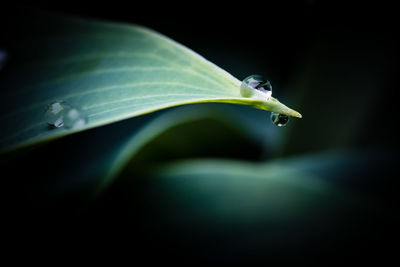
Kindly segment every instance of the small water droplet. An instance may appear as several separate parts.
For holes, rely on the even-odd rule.
[[[289,116],[277,113],[271,112],[271,120],[275,125],[280,127],[284,126],[288,123],[289,119]]]
[[[65,115],[64,118],[64,123],[65,127],[73,129],[76,129],[84,126],[87,122],[87,117],[80,109],[76,108],[71,108],[73,109],[68,110]]]
[[[45,118],[48,125],[52,128],[59,128],[64,126],[67,128],[74,129],[79,128],[83,126],[87,123],[87,117],[81,110],[77,108],[72,106],[64,101],[56,101],[48,105],[45,114]]]
[[[266,79],[260,75],[250,75],[243,80],[241,86],[241,95],[244,97],[251,97],[255,92],[256,91],[260,92],[266,99],[270,98],[272,94],[272,86],[270,82]]]
[[[45,118],[48,125],[52,128],[59,128],[63,126],[64,124],[64,117],[66,110],[72,109],[71,108],[71,106],[63,101],[55,101],[53,102],[47,106],[45,114]]]

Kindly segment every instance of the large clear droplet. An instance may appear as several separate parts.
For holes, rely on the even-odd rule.
[[[242,81],[241,88],[241,95],[244,97],[250,97],[254,94],[254,90],[261,92],[266,98],[267,100],[272,94],[272,86],[270,82],[262,76],[260,75],[252,75],[247,77]]]
[[[72,108],[68,110],[67,110],[64,117],[64,123],[65,127],[73,129],[76,129],[84,126],[87,122],[87,117],[80,109],[76,108]]]
[[[74,129],[82,127],[87,123],[87,116],[78,108],[72,106],[64,101],[57,101],[50,103],[47,108],[45,114],[46,121],[48,125],[52,128],[59,128],[64,126],[67,128]]]
[[[289,116],[277,113],[271,112],[271,120],[275,125],[280,127],[284,126],[288,123],[289,119]]]

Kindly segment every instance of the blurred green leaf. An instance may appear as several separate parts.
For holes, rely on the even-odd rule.
[[[23,195],[39,199],[39,205],[56,205],[58,198],[80,205],[88,199],[99,196],[110,184],[127,166],[139,176],[152,170],[157,165],[169,160],[186,157],[215,156],[234,158],[257,158],[261,153],[261,148],[257,141],[257,137],[252,135],[252,129],[246,127],[246,116],[238,122],[234,112],[225,105],[209,104],[178,107],[169,111],[159,112],[97,128],[41,145],[37,147],[32,147],[3,155],[0,159],[1,167],[8,173],[12,173],[17,178],[9,182],[14,183],[16,195]],[[28,192],[24,192],[24,188],[29,188]],[[20,168],[22,163],[25,168]],[[189,142],[190,148],[186,146]]]
[[[293,220],[313,222],[317,224],[332,218],[341,215],[348,220],[349,212],[356,216],[380,209],[383,214],[386,208],[394,208],[385,206],[384,198],[394,193],[388,188],[378,190],[379,183],[373,178],[379,174],[388,179],[393,178],[382,170],[390,170],[395,164],[394,160],[388,161],[378,155],[379,153],[390,154],[388,150],[370,150],[368,151],[334,151],[274,160],[267,163],[224,159],[179,159],[174,162],[165,160],[163,165],[157,164],[145,175],[138,176],[133,172],[122,173],[115,185],[125,202],[132,195],[143,198],[163,212],[155,216],[164,216],[168,220],[189,220],[190,224],[200,219],[213,224],[216,217],[222,222],[242,220],[253,223],[268,221],[293,223]],[[134,203],[143,203],[134,197],[132,202],[128,201],[124,204],[128,212]],[[383,190],[387,192],[383,194],[375,194]],[[111,189],[111,197],[115,195]]]
[[[98,189],[100,193],[123,169],[127,168],[138,176],[151,172],[157,165],[178,159],[195,157],[210,156],[249,158],[255,158],[261,154],[261,150],[254,136],[251,136],[251,130],[247,128],[241,123],[237,123],[235,117],[228,113],[229,109],[218,107],[208,105],[208,106],[197,106],[182,108],[170,111],[158,117],[146,124],[125,140],[122,146],[118,148],[113,158],[110,158],[109,168],[105,172],[104,178]]]
[[[243,98],[240,94],[240,81],[189,49],[158,33],[137,25],[128,25],[36,14],[24,14],[25,19],[21,21],[19,17],[9,21],[12,30],[7,37],[11,44],[8,51],[11,63],[5,68],[7,76],[0,80],[0,96],[2,100],[0,120],[2,127],[0,138],[0,149],[5,149],[58,137],[169,107],[186,104],[206,102],[220,102],[249,105],[262,109],[299,117],[299,113],[288,108],[272,97],[266,101],[259,98]],[[87,124],[77,129],[49,129],[43,114],[47,105],[54,101],[61,100],[82,109],[90,119]]]
[[[122,173],[111,187],[95,205],[94,210],[98,207],[96,221],[108,218],[133,224],[142,231],[151,232],[156,237],[166,232],[175,237],[183,244],[207,244],[201,252],[215,254],[223,247],[230,251],[261,255],[272,253],[277,249],[284,254],[304,253],[318,244],[317,248],[325,251],[337,246],[341,248],[359,246],[364,242],[360,237],[373,240],[380,234],[378,230],[391,224],[390,217],[396,209],[395,205],[389,206],[381,197],[368,193],[368,185],[376,190],[379,183],[364,173],[374,176],[383,172],[381,168],[393,167],[394,162],[382,161],[373,150],[356,152],[348,151],[327,152],[271,161],[266,163],[221,159],[204,159],[181,160],[153,169],[151,175],[138,176],[128,172]]]
[[[243,220],[252,222],[268,220],[276,221],[307,220],[318,219],[322,212],[331,213],[326,207],[337,208],[345,203],[349,206],[343,207],[343,212],[356,202],[366,201],[360,194],[355,194],[342,187],[337,179],[341,175],[335,172],[334,179],[329,179],[329,173],[340,167],[346,167],[350,169],[360,162],[368,162],[372,159],[362,158],[351,158],[352,153],[323,153],[314,155],[278,160],[274,160],[267,163],[260,163],[232,160],[204,159],[178,161],[159,168],[152,185],[163,191],[166,198],[170,198],[172,203],[179,202],[179,206],[188,211],[181,214],[192,214],[196,217],[205,215],[202,210],[207,209],[207,216],[217,216],[224,220]],[[338,172],[345,176],[346,171],[342,170]]]

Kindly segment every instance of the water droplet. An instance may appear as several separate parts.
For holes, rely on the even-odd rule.
[[[260,75],[251,75],[246,78],[242,81],[241,88],[241,95],[244,97],[250,97],[256,94],[265,98],[268,99],[271,97],[272,93],[272,86],[270,82],[266,79]]]
[[[3,68],[5,65],[7,61],[8,57],[8,53],[4,50],[0,48],[0,70],[3,69]]]
[[[271,113],[271,121],[276,125],[280,127],[284,126],[288,123],[289,119],[290,118],[286,115],[276,113],[272,112]]]
[[[45,116],[46,121],[51,128],[59,128],[63,126],[64,124],[64,117],[66,110],[68,110],[72,108],[71,106],[63,101],[55,101],[48,105],[46,109]]]
[[[48,105],[45,114],[46,121],[48,125],[52,128],[59,128],[64,126],[67,128],[75,129],[84,126],[87,122],[87,117],[81,110],[77,108],[72,106],[64,101],[56,101]]]
[[[80,109],[76,108],[70,108],[72,109],[66,111],[66,113],[64,117],[64,123],[65,127],[73,129],[79,128],[84,126],[87,122],[87,117]]]

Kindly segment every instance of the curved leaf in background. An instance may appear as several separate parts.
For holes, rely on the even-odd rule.
[[[152,120],[143,127],[139,129],[118,148],[118,153],[110,160],[110,164],[104,173],[104,178],[100,180],[99,186],[95,194],[102,192],[124,169],[128,167],[138,173],[152,173],[153,168],[160,164],[164,164],[164,161],[157,162],[151,157],[156,154],[158,158],[165,157],[165,161],[169,161],[194,156],[198,157],[204,156],[200,148],[202,147],[206,149],[206,154],[215,154],[215,151],[227,151],[218,154],[233,157],[236,155],[226,147],[232,147],[235,142],[237,146],[235,150],[244,157],[247,150],[253,149],[252,153],[257,155],[259,144],[257,138],[253,135],[253,131],[245,125],[250,121],[245,117],[242,122],[237,122],[231,110],[227,108],[217,107],[211,105],[203,106],[182,107],[178,109],[172,110]],[[135,162],[136,156],[141,156],[144,149],[146,154],[151,158],[139,159],[139,162]],[[169,131],[172,132],[172,138],[163,136]],[[261,127],[257,131],[264,132]],[[218,146],[213,146],[209,144],[216,144],[217,142]],[[217,124],[218,130],[213,126]],[[202,128],[206,132],[200,132]],[[163,147],[157,147],[159,143]],[[157,143],[157,139],[162,139]],[[152,146],[156,147],[154,150]]]
[[[257,114],[264,116],[263,112],[251,109],[247,109],[252,116],[244,116],[238,123],[234,110],[242,107],[211,104],[178,107],[172,110],[154,113],[83,132],[78,135],[73,135],[29,149],[15,151],[16,157],[1,158],[1,166],[7,173],[11,173],[19,179],[11,179],[9,189],[15,187],[15,195],[21,195],[28,199],[32,198],[38,200],[39,206],[55,205],[57,198],[62,198],[64,202],[76,198],[71,206],[80,207],[89,199],[97,198],[127,166],[137,172],[150,172],[160,163],[150,159],[150,165],[143,161],[133,162],[137,155],[153,153],[155,146],[157,156],[168,150],[168,159],[180,158],[188,156],[207,156],[218,155],[231,158],[238,155],[242,158],[250,154],[256,157],[262,153],[258,141],[261,137],[254,134],[254,129],[248,126],[250,118]],[[183,147],[174,142],[163,148],[157,147],[157,141],[166,142],[171,142],[164,134],[172,131],[174,137],[183,132],[186,142],[178,142],[184,146],[190,141],[192,151],[187,151],[187,146],[183,149],[186,153],[181,155]],[[256,132],[264,138],[267,130],[259,127]],[[24,201],[21,197],[22,207],[33,200]],[[26,185],[31,185],[26,193],[24,189]],[[177,151],[170,151],[171,147],[175,147]],[[209,146],[213,144],[218,143],[218,146]],[[232,149],[238,152],[232,154]],[[22,162],[25,168],[20,168]],[[28,171],[29,175],[24,174]]]
[[[185,104],[208,102],[220,102],[249,105],[262,109],[297,117],[302,117],[299,113],[290,109],[275,99],[245,98],[240,95],[240,81],[189,49],[162,35],[140,26],[119,24],[53,16],[29,12],[23,15],[23,21],[18,17],[8,22],[11,28],[7,36],[9,46],[7,51],[10,62],[3,71],[5,75],[0,80],[0,96],[2,103],[0,110],[0,122],[2,126],[0,137],[0,150],[9,149],[13,147],[45,140],[92,128],[169,107]],[[54,101],[64,101],[82,110],[88,118],[88,123],[76,129],[49,129],[44,114],[46,107]]]
[[[369,175],[374,177],[382,172],[381,168],[393,168],[395,161],[387,161],[373,150],[366,151],[333,151],[265,162],[253,162],[238,160],[216,159],[197,159],[178,161],[166,164],[153,171],[153,175],[141,177],[129,172],[122,173],[111,187],[93,207],[98,213],[94,221],[104,221],[111,217],[113,221],[138,229],[132,236],[138,237],[142,233],[146,233],[143,239],[152,244],[165,235],[177,239],[178,248],[186,253],[201,247],[202,254],[232,258],[263,257],[277,253],[281,255],[309,255],[317,251],[354,251],[354,247],[370,246],[375,247],[371,240],[380,239],[380,230],[393,224],[390,218],[396,211],[395,203],[389,206],[384,198],[374,192],[379,182],[370,179]],[[390,151],[379,151],[386,154]]]

